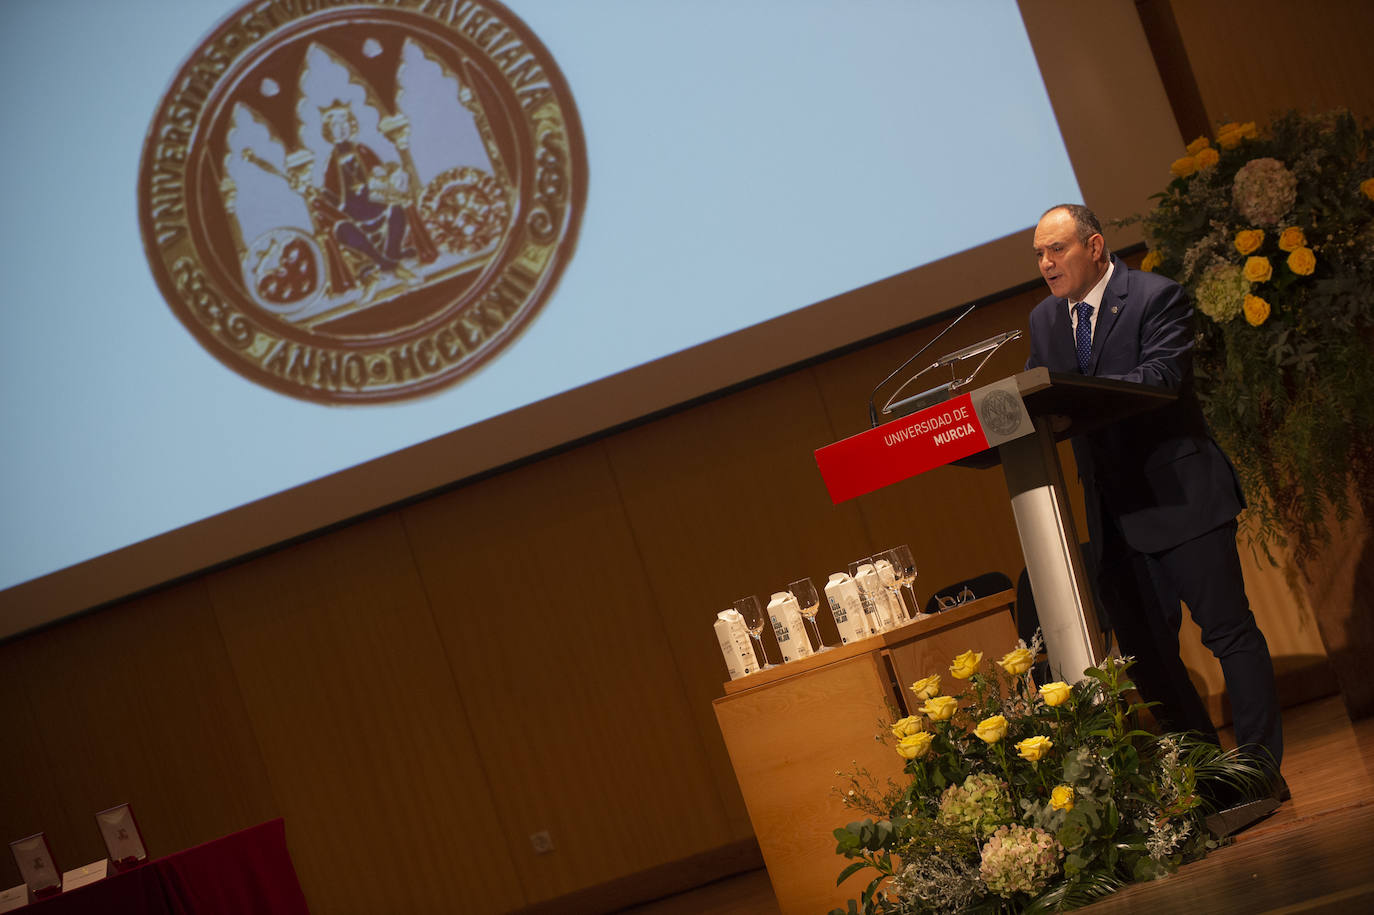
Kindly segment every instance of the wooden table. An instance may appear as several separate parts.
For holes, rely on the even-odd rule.
[[[869,878],[858,874],[837,888],[834,881],[847,862],[836,854],[833,830],[865,815],[844,807],[837,790],[856,765],[865,768],[880,780],[900,779],[903,761],[893,750],[889,722],[908,713],[909,685],[919,678],[938,672],[950,687],[949,667],[953,657],[971,648],[995,659],[1015,647],[1017,637],[1010,611],[1015,592],[1007,590],[879,635],[725,683],[725,696],[714,701],[714,708],[782,913],[818,915],[857,897]],[[874,738],[886,734],[886,743]]]

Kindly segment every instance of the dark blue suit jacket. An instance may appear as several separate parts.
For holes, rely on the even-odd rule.
[[[1194,395],[1192,381],[1193,309],[1183,288],[1165,277],[1130,269],[1113,255],[1114,272],[1105,290],[1094,334],[1089,375],[1143,383],[1178,392],[1177,400],[1162,408],[1137,415],[1071,440],[1086,496],[1090,539],[1100,545],[1105,512],[1114,517],[1128,545],[1139,552],[1158,553],[1231,521],[1245,506],[1234,467],[1213,439]],[[1067,299],[1051,296],[1039,303],[1030,315],[1031,354],[1026,368],[1044,366],[1055,372],[1079,373]]]

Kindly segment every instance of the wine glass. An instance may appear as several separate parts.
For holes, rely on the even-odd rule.
[[[770,669],[776,666],[769,662],[762,641],[762,632],[769,619],[763,609],[757,596],[752,595],[734,601],[734,607],[742,616],[751,637],[754,642],[760,670]]]
[[[877,596],[874,592],[877,586],[875,581],[876,575],[872,557],[865,557],[849,563],[849,573],[858,590],[869,629],[873,633],[879,633],[891,628],[877,606]]]
[[[875,576],[882,589],[887,593],[889,605],[894,611],[894,624],[903,625],[911,618],[901,594],[902,586],[901,581],[897,576],[898,559],[891,549],[874,555]]]
[[[823,642],[816,619],[816,615],[819,609],[819,598],[816,590],[812,582],[808,577],[800,580],[789,583],[788,588],[798,604],[799,610],[805,620],[809,621],[815,634],[817,646],[815,651],[820,652],[831,649]]]
[[[892,548],[886,552],[887,559],[891,562],[895,577],[899,584],[909,592],[916,619],[922,619],[931,615],[923,612],[915,594],[913,585],[917,575],[917,571],[911,551],[908,545],[903,544]]]

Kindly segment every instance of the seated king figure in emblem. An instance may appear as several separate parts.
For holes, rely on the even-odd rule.
[[[414,205],[406,170],[397,163],[386,163],[368,146],[356,141],[358,123],[349,104],[337,101],[322,109],[321,136],[333,146],[320,192],[311,196],[311,209],[319,231],[324,235],[332,289],[336,294],[361,283],[363,292],[359,303],[366,304],[375,296],[382,273],[388,273],[412,286],[421,280],[401,263],[404,258],[418,257],[421,262],[430,263],[438,256]],[[353,262],[361,261],[361,267],[350,264],[341,248],[353,253]]]

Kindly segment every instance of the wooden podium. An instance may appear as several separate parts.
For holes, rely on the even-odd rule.
[[[1052,372],[1038,367],[973,390],[956,398],[890,421],[881,426],[819,450],[815,453],[833,500],[841,501],[946,464],[983,468],[1002,466],[1054,678],[1074,683],[1106,654],[1085,570],[1055,442],[1171,402],[1177,395],[1165,390],[1141,384]],[[950,439],[948,416],[959,416],[971,432]]]
[[[1033,425],[1033,433],[954,463],[976,467],[1002,466],[1053,677],[1070,683],[1078,681],[1087,667],[1096,665],[1106,656],[1090,584],[1083,566],[1079,535],[1074,522],[1056,445],[1059,440],[1096,429],[1129,415],[1160,407],[1176,399],[1175,393],[1140,384],[1059,373],[1037,368],[1013,376]]]
[[[1015,592],[1005,591],[865,639],[726,683],[725,694],[712,704],[781,910],[786,915],[818,915],[855,898],[870,877],[857,876],[837,887],[836,878],[848,862],[836,854],[833,831],[865,815],[845,808],[837,791],[856,765],[867,769],[884,785],[887,779],[901,780],[904,761],[895,753],[893,740],[879,743],[875,736],[889,732],[890,722],[910,713],[908,686],[928,674],[939,673],[948,685],[951,659],[970,648],[995,658],[1014,648],[1017,637],[1010,611]]]

